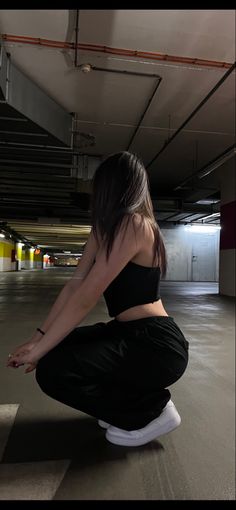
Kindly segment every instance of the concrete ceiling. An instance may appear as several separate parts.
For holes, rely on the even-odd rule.
[[[224,154],[235,144],[235,69],[221,84],[209,98],[185,124],[186,121],[210,92],[226,74],[235,60],[235,10],[82,10],[78,12],[71,10],[0,10],[0,30],[4,49],[10,56],[11,63],[61,109],[68,115],[76,114],[76,128],[81,134],[80,143],[74,152],[91,156],[103,157],[113,152],[127,149],[140,155],[147,167],[156,214],[160,222],[172,217],[167,221],[195,221],[217,211],[217,205],[195,204],[201,200],[219,201],[221,181],[220,168],[199,180],[199,172]],[[80,226],[89,224],[89,214],[86,207],[85,184],[82,179],[78,180],[73,169],[75,164],[71,147],[48,126],[35,117],[31,118],[25,106],[22,111],[3,101],[0,106],[0,221],[32,242],[50,248],[76,249],[78,245],[85,242],[87,233],[80,230]],[[77,34],[78,50],[60,47],[58,43],[74,43]],[[91,64],[92,72],[82,73],[81,64]],[[165,60],[158,60],[157,54],[167,55]],[[87,143],[86,135],[94,140],[94,144]],[[26,45],[25,37],[32,37]],[[57,41],[56,47],[52,47],[52,41]]]

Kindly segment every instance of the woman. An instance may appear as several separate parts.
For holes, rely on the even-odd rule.
[[[41,329],[27,342],[10,355],[8,366],[17,367],[27,363],[26,373],[36,369],[36,379],[41,389],[48,395],[65,404],[97,418],[100,425],[106,429],[106,439],[115,444],[131,446],[143,445],[180,425],[180,417],[171,399],[170,391],[166,388],[182,377],[188,362],[188,342],[172,317],[168,315],[162,304],[159,290],[160,276],[164,277],[166,273],[166,253],[161,233],[154,217],[147,173],[142,163],[135,154],[120,152],[109,157],[100,164],[94,175],[92,198],[92,229],[79,264],[72,278],[61,291]],[[106,323],[102,322],[87,326],[78,326],[94,307],[103,294],[111,320]]]

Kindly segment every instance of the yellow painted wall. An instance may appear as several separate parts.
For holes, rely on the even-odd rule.
[[[16,249],[16,256],[17,260],[22,261],[26,260],[27,261],[29,260],[33,262],[40,262],[42,263],[43,256],[42,251],[40,254],[36,255],[33,250],[28,249],[24,250],[23,251],[21,246],[17,245],[13,242],[6,240],[2,241],[1,239],[0,242],[0,258],[7,258],[11,260],[11,256],[13,248],[14,249]]]
[[[4,257],[11,258],[11,252],[15,247],[14,243],[6,241],[4,242],[0,241],[0,257],[2,258]]]
[[[16,254],[17,260],[22,260],[22,246],[17,245]]]

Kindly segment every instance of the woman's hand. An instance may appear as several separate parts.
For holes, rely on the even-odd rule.
[[[32,371],[36,368],[39,357],[37,358],[34,354],[34,348],[38,342],[34,342],[30,341],[23,344],[14,350],[13,353],[9,354],[9,356],[8,361],[6,366],[8,367],[17,368],[20,366],[27,364],[30,365],[26,368],[25,373],[28,373]]]

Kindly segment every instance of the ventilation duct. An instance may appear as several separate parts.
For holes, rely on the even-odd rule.
[[[0,44],[0,100],[11,107],[16,111],[23,115],[43,129],[68,146],[71,144],[71,129],[72,119],[70,115],[59,105],[45,93],[30,79],[12,63],[10,55],[5,51],[4,47]]]

